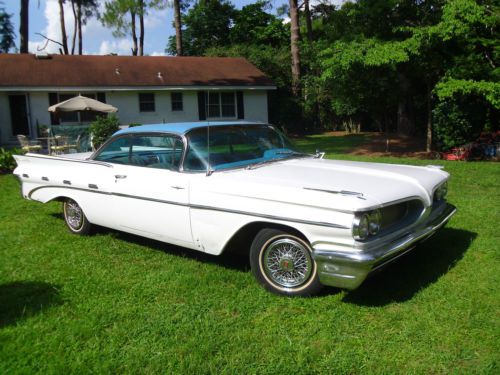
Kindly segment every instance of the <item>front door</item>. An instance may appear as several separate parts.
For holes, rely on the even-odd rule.
[[[30,135],[29,128],[28,112],[27,107],[26,95],[22,94],[18,94],[14,95],[9,95],[9,102],[11,118],[12,135],[15,136],[20,134],[28,136]]]
[[[113,168],[109,169],[110,192],[113,196],[113,210],[116,222],[116,226],[125,231],[171,243],[187,246],[193,243],[190,222],[188,175],[178,171],[183,149],[183,142],[179,137],[167,134],[129,134],[110,143],[102,149],[95,159],[113,164]]]

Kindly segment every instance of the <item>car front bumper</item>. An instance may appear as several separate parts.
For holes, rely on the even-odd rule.
[[[412,250],[419,242],[423,241],[431,236],[440,228],[445,225],[448,221],[456,212],[456,208],[452,204],[447,204],[444,208],[435,213],[431,213],[425,222],[410,232],[396,239],[386,243],[379,244],[375,247],[368,247],[362,250],[342,251],[314,249],[313,254],[314,259],[317,265],[320,282],[325,285],[348,289],[355,289],[365,280],[370,273],[384,266]]]

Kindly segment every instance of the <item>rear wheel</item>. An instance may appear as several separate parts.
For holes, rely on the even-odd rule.
[[[92,228],[92,224],[88,222],[88,221],[82,209],[77,202],[71,199],[66,199],[63,203],[63,212],[65,221],[68,228],[72,233],[82,235],[88,234]]]
[[[268,290],[274,293],[289,296],[307,296],[317,294],[322,288],[317,273],[317,268],[312,255],[312,251],[310,245],[303,239],[293,234],[284,231],[273,229],[263,229],[257,235],[252,244],[250,254],[250,260],[252,271],[257,280]]]

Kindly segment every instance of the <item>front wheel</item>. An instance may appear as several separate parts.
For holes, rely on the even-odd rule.
[[[68,228],[72,233],[82,235],[88,234],[91,230],[92,226],[88,221],[82,209],[77,202],[71,199],[66,199],[63,203],[63,212],[65,221]]]
[[[310,245],[303,239],[295,235],[280,230],[272,229],[263,229],[257,235],[252,244],[250,252],[250,262],[252,271],[257,280],[268,290],[274,293],[289,296],[307,296],[317,294],[322,288],[317,273],[317,268],[312,255],[312,251]]]

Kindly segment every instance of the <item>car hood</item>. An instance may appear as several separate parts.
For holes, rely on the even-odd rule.
[[[309,158],[301,158],[274,162],[258,166],[253,169],[240,169],[214,172],[211,176],[203,176],[203,183],[191,185],[193,199],[217,201],[221,198],[220,204],[225,206],[233,200],[222,197],[235,197],[290,203],[348,211],[358,211],[368,208],[411,197],[419,198],[426,206],[432,205],[432,197],[435,187],[446,180],[449,174],[433,166],[423,167],[389,164],[343,161]]]

